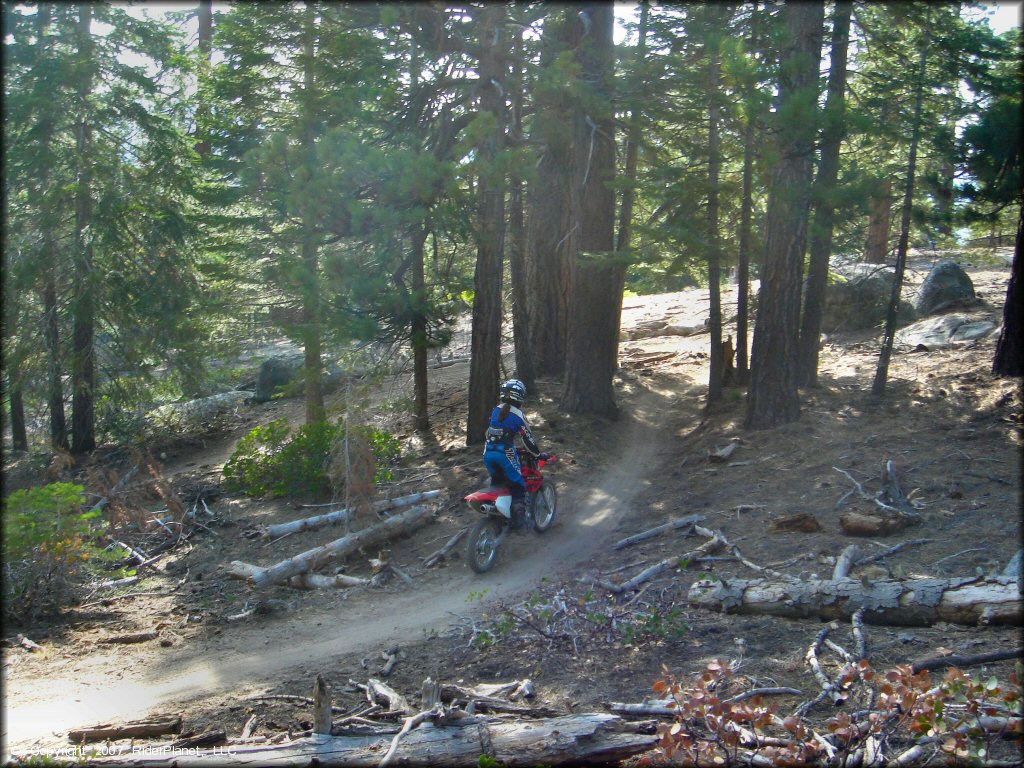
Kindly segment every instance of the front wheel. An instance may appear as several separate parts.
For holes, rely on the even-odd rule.
[[[486,573],[493,565],[496,557],[498,546],[498,541],[501,531],[501,526],[498,521],[490,517],[485,517],[478,522],[470,532],[467,544],[467,559],[472,570],[477,573]]]
[[[546,481],[539,491],[533,494],[532,502],[535,531],[544,532],[551,526],[555,515],[557,502],[557,494],[554,484]]]

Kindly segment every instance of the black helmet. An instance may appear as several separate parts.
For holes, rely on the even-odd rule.
[[[523,382],[517,379],[510,379],[501,385],[499,396],[501,400],[519,406],[523,405],[526,397],[526,388]]]

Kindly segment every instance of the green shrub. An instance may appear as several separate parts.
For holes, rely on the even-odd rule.
[[[321,497],[329,495],[333,489],[329,468],[332,456],[345,439],[346,433],[343,423],[331,424],[327,420],[301,426],[293,434],[284,419],[278,419],[253,430],[240,440],[236,449],[224,467],[225,482],[228,489],[254,496],[306,496]],[[352,431],[368,443],[376,461],[373,482],[383,482],[391,479],[390,465],[400,456],[400,442],[389,433],[371,428],[362,427]]]
[[[91,573],[90,565],[117,559],[119,555],[108,553],[96,543],[101,514],[99,510],[82,512],[85,499],[82,486],[69,483],[56,483],[45,486],[19,490],[10,494],[4,502],[2,548],[4,567],[3,594],[5,616],[17,622],[29,621],[41,613],[57,610],[71,601],[78,586]]]

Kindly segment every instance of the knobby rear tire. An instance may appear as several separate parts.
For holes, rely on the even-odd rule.
[[[470,566],[473,571],[480,574],[487,572],[492,568],[496,558],[498,546],[497,541],[501,531],[501,524],[496,520],[486,516],[478,522],[470,532],[467,544],[467,559]]]

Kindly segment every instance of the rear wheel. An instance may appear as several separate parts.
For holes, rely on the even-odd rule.
[[[467,559],[472,570],[477,573],[485,573],[492,567],[495,560],[498,547],[498,540],[501,530],[501,526],[497,520],[486,516],[478,522],[470,532],[467,544]]]
[[[557,503],[557,494],[554,484],[550,482],[545,482],[541,489],[532,495],[532,505],[535,531],[544,532],[551,526],[555,515]]]

